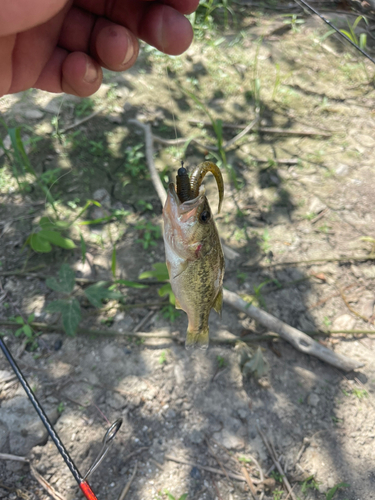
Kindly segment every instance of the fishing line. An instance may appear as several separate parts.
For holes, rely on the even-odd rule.
[[[337,33],[343,38],[347,41],[359,51],[374,64],[375,64],[375,59],[374,59],[364,50],[360,47],[352,40],[335,26],[326,18],[304,0],[294,0],[297,4],[301,3],[307,8],[321,19]]]
[[[122,424],[122,419],[116,420],[107,431],[103,439],[102,448],[86,474],[83,477],[66,449],[41,405],[29,385],[26,379],[18,365],[12,356],[1,336],[0,337],[0,347],[13,370],[20,382],[28,397],[51,438],[87,500],[98,500],[87,480],[87,479],[97,468],[103,460],[107,453],[116,435]]]

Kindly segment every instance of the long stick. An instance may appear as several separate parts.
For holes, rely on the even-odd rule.
[[[283,338],[293,345],[296,349],[306,354],[312,355],[336,367],[345,371],[351,371],[364,365],[357,361],[343,355],[334,352],[320,344],[304,333],[290,326],[268,313],[259,309],[252,305],[247,303],[236,294],[224,289],[223,294],[224,302],[230,305],[236,309],[244,313],[272,331],[277,333]]]

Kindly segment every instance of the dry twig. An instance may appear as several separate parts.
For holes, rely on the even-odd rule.
[[[258,500],[257,494],[252,480],[245,466],[244,465],[241,469],[244,476],[249,487],[254,500]]]
[[[127,484],[125,486],[121,494],[120,495],[118,500],[124,500],[131,486],[133,480],[136,474],[138,461],[136,462],[132,475],[129,480]]]
[[[165,455],[165,459],[168,460],[198,468],[199,469],[203,470],[223,476],[227,475],[220,470],[211,467],[203,466],[199,464],[174,457],[169,455]],[[227,474],[230,478],[240,481],[245,482],[245,478],[241,475],[230,472],[227,472]],[[260,481],[258,480],[253,479],[254,484],[260,484]]]
[[[48,494],[54,498],[56,500],[65,500],[67,499],[60,494],[50,485],[46,479],[41,476],[31,464],[30,465],[30,469],[34,477],[42,487],[46,490]]]
[[[207,438],[205,438],[206,443],[211,454],[215,459],[219,465],[221,469],[225,475],[229,482],[231,482],[227,473],[222,463],[211,446]]]
[[[277,459],[272,449],[265,436],[261,430],[259,425],[257,423],[257,428],[260,435],[265,445],[269,452],[272,459],[278,471],[282,476],[282,479],[289,493],[293,500],[297,500],[293,492],[290,484],[280,463]]]

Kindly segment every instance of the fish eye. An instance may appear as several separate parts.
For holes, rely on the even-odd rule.
[[[209,210],[203,210],[200,215],[200,222],[202,222],[204,223],[209,221],[211,215]]]

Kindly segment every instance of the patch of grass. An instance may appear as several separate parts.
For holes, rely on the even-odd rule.
[[[95,102],[93,99],[88,97],[89,98],[82,98],[76,106],[74,111],[76,116],[79,118],[82,118],[89,115],[93,112],[95,106]]]
[[[307,490],[314,490],[318,491],[319,487],[319,483],[315,480],[314,475],[312,475],[307,478],[301,483],[301,491],[304,495],[305,494],[309,491]]]
[[[259,246],[261,250],[265,253],[267,253],[271,248],[270,242],[271,236],[270,238],[269,232],[267,228],[265,228],[261,237],[262,241],[258,243]]]
[[[347,483],[343,482],[336,485],[327,492],[325,496],[326,496],[326,500],[332,500],[337,491],[341,488],[347,488],[351,486]]]
[[[158,363],[161,365],[165,364],[167,361],[167,353],[166,351],[162,351],[158,360]]]
[[[270,476],[277,482],[282,483],[283,481],[283,476],[279,472],[274,470],[274,471],[271,472]]]
[[[275,489],[273,492],[273,500],[281,500],[284,494],[284,491],[279,489]]]
[[[227,363],[224,357],[223,357],[219,355],[217,357],[217,362],[218,368],[222,368],[226,366],[227,364]]]
[[[352,394],[360,400],[368,397],[368,393],[367,390],[354,387],[353,386],[352,393]]]

